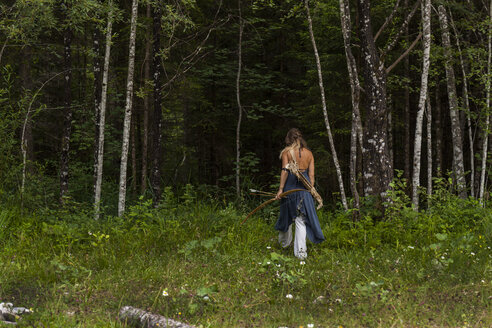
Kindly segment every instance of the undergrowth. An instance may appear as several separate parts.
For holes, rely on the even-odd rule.
[[[19,323],[19,327],[126,327],[116,319],[119,307],[130,305],[201,327],[315,327],[492,327],[491,307],[492,303],[492,213],[472,200],[460,200],[443,188],[428,199],[428,208],[419,212],[413,211],[407,198],[395,191],[382,219],[368,208],[359,221],[352,221],[352,212],[320,210],[319,215],[326,241],[318,245],[308,244],[309,257],[304,262],[294,258],[292,249],[280,249],[273,225],[278,208],[268,208],[240,226],[245,211],[230,203],[198,199],[192,187],[188,187],[183,195],[178,197],[168,188],[161,206],[155,209],[145,198],[128,209],[124,217],[107,216],[96,222],[92,217],[91,206],[74,202],[61,209],[42,208],[25,213],[11,206],[0,209],[0,299],[35,310]]]

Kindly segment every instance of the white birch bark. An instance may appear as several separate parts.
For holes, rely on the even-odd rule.
[[[428,79],[430,63],[431,31],[430,17],[431,13],[431,0],[425,0],[422,4],[423,43],[423,50],[422,69],[420,93],[416,122],[413,165],[412,190],[412,204],[414,210],[418,211],[419,205],[419,197],[418,190],[420,186],[421,155],[423,123],[423,117],[425,109],[428,89]]]
[[[127,179],[127,167],[129,140],[133,94],[133,77],[134,73],[135,51],[136,31],[138,8],[138,0],[133,0],[132,5],[131,26],[129,44],[129,59],[127,81],[126,101],[123,134],[123,135],[120,170],[119,192],[118,211],[118,216],[122,216],[125,210]]]
[[[96,180],[94,202],[94,218],[99,220],[100,214],[101,193],[103,170],[104,146],[105,122],[105,118],[107,99],[108,76],[109,72],[110,55],[112,38],[112,25],[113,17],[112,0],[108,2],[109,7],[108,20],[106,30],[106,37],[105,54],[103,68],[103,72],[100,108],[99,121],[99,132],[98,147],[96,175]]]
[[[465,177],[463,156],[462,135],[459,119],[458,110],[459,110],[457,96],[454,69],[452,63],[451,46],[446,11],[443,5],[439,5],[438,9],[439,15],[439,19],[442,31],[442,41],[444,50],[445,66],[447,81],[449,107],[449,111],[451,120],[451,126],[453,149],[453,165],[456,184],[459,195],[462,198],[466,198],[466,181]]]
[[[241,196],[240,183],[240,134],[242,118],[242,109],[240,95],[240,79],[242,67],[242,45],[243,27],[244,27],[241,15],[241,0],[238,1],[239,17],[239,29],[238,52],[238,67],[236,79],[236,97],[238,108],[238,118],[236,132],[236,196],[238,200]]]
[[[486,114],[483,140],[482,155],[481,169],[480,188],[479,197],[480,203],[483,207],[485,205],[484,200],[485,185],[486,171],[486,163],[488,155],[488,140],[490,121],[490,117],[489,113],[490,109],[490,105],[491,73],[492,44],[492,32],[489,26],[488,37],[488,55],[487,68],[486,91]],[[492,0],[490,3],[489,21],[492,19]]]
[[[461,69],[463,78],[463,93],[464,105],[467,119],[468,129],[468,133],[470,152],[470,193],[472,197],[475,197],[475,165],[474,156],[475,158],[474,149],[474,140],[473,136],[471,120],[471,116],[469,100],[468,85],[468,81],[465,67],[465,63],[463,57],[461,48],[459,35],[456,29],[453,19],[452,15],[450,15],[450,22],[454,32],[459,56]]]
[[[430,100],[429,93],[426,100],[427,108],[426,112],[427,116],[427,196],[432,195],[432,170],[433,166],[432,151],[432,113]]]
[[[355,59],[352,52],[351,45],[351,21],[349,4],[347,0],[339,0],[340,9],[342,33],[344,41],[344,46],[351,91],[352,115],[351,141],[350,158],[350,181],[352,194],[354,198],[354,208],[359,210],[360,206],[359,194],[357,188],[356,166],[357,160],[357,139],[361,148],[363,144],[362,139],[363,134],[360,113],[360,83]]]
[[[348,210],[348,208],[343,182],[340,165],[339,164],[329,122],[326,105],[322,74],[320,59],[318,53],[312,25],[312,21],[309,8],[309,0],[305,0],[305,7],[307,15],[309,31],[314,53],[315,56],[318,74],[320,91],[321,95],[322,105],[325,124],[326,127],[335,167],[339,184],[342,203],[345,210]]]

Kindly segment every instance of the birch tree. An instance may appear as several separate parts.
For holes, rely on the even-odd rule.
[[[484,205],[485,182],[486,170],[487,170],[486,165],[488,154],[488,144],[490,121],[490,105],[491,73],[492,44],[492,27],[489,25],[488,36],[488,53],[487,66],[486,89],[486,96],[485,121],[483,141],[482,152],[481,174],[480,181],[480,189],[479,196],[480,204]],[[492,18],[492,0],[489,5],[489,24]]]
[[[419,197],[418,190],[420,186],[421,153],[422,142],[423,120],[424,112],[425,110],[428,91],[428,79],[430,63],[431,33],[431,0],[424,0],[422,3],[422,11],[423,39],[423,51],[422,68],[420,92],[416,122],[415,137],[414,150],[413,167],[412,190],[412,203],[414,210],[418,210],[419,206]]]
[[[342,32],[346,59],[351,91],[352,115],[351,137],[350,150],[350,183],[352,194],[354,198],[354,208],[359,209],[360,205],[359,194],[357,188],[356,166],[357,162],[357,140],[362,148],[362,127],[360,115],[360,90],[361,90],[356,61],[353,55],[351,45],[351,23],[349,3],[348,0],[340,0],[339,2]]]
[[[108,18],[106,30],[105,52],[101,88],[101,101],[99,106],[98,138],[96,168],[96,177],[94,203],[94,218],[99,220],[100,214],[101,193],[103,170],[104,145],[105,127],[105,119],[107,99],[107,93],[110,57],[112,37],[112,27],[113,17],[112,0],[109,0],[108,6],[109,6]]]
[[[432,114],[430,98],[429,93],[426,100],[427,108],[426,112],[427,116],[427,196],[432,195],[432,170],[433,166],[432,151]]]
[[[333,159],[337,174],[340,190],[340,194],[342,199],[342,203],[345,210],[348,210],[348,207],[344,188],[340,165],[338,159],[331,130],[327,112],[326,102],[324,89],[323,82],[321,65],[316,43],[313,30],[312,21],[310,13],[309,4],[309,0],[305,0],[305,6],[308,22],[309,32],[316,62],[317,69],[321,96],[322,106],[324,118],[325,126],[326,127]]]
[[[458,102],[456,88],[454,69],[452,63],[451,45],[450,40],[446,11],[443,5],[438,6],[439,17],[442,33],[442,42],[444,50],[445,64],[447,83],[449,107],[449,111],[451,120],[451,126],[453,149],[453,168],[455,180],[458,192],[461,198],[466,198],[466,184],[464,168],[463,156],[462,135],[458,112]]]
[[[240,187],[240,135],[242,116],[242,110],[240,92],[240,81],[242,66],[242,44],[243,30],[244,26],[241,14],[241,2],[242,1],[238,0],[239,20],[239,28],[238,51],[238,66],[236,78],[236,98],[238,109],[238,118],[236,130],[236,196],[238,200],[241,196]]]
[[[133,89],[134,64],[135,62],[135,50],[136,32],[138,9],[138,0],[132,0],[132,6],[131,21],[129,45],[129,52],[128,73],[127,78],[126,99],[125,114],[124,119],[123,134],[120,169],[119,193],[118,210],[118,216],[122,216],[125,210],[126,191],[127,181],[127,166],[131,117],[132,111]]]
[[[469,141],[470,153],[470,193],[472,197],[475,197],[475,164],[474,141],[472,129],[471,118],[471,111],[469,101],[468,82],[467,73],[465,68],[465,64],[460,43],[460,37],[455,26],[451,12],[450,13],[450,22],[454,32],[456,43],[457,48],[460,61],[461,72],[463,77],[463,93],[464,109],[466,113],[467,122],[468,128],[468,137]]]

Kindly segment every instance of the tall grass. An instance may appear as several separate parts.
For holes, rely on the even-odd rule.
[[[93,221],[90,206],[75,203],[62,209],[39,209],[23,215],[15,209],[1,209],[0,214],[0,300],[35,309],[34,313],[24,318],[18,326],[55,327],[125,327],[117,319],[118,308],[130,305],[203,327],[297,327],[312,324],[316,327],[488,327],[492,325],[491,305],[492,301],[492,214],[471,200],[461,200],[443,191],[425,211],[414,213],[406,200],[395,196],[384,217],[379,217],[368,207],[360,221],[353,222],[350,213],[321,211],[319,215],[326,241],[317,245],[309,244],[309,256],[304,263],[294,258],[292,249],[280,249],[273,226],[277,211],[275,207],[266,209],[240,226],[245,213],[232,204],[198,199],[190,186],[180,198],[167,189],[161,207],[155,210],[148,201],[142,199],[121,218],[108,216],[99,221]]]

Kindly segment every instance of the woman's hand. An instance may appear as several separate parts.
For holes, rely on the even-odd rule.
[[[283,192],[283,189],[279,189],[275,197],[276,201],[277,200],[281,198],[280,196]]]

